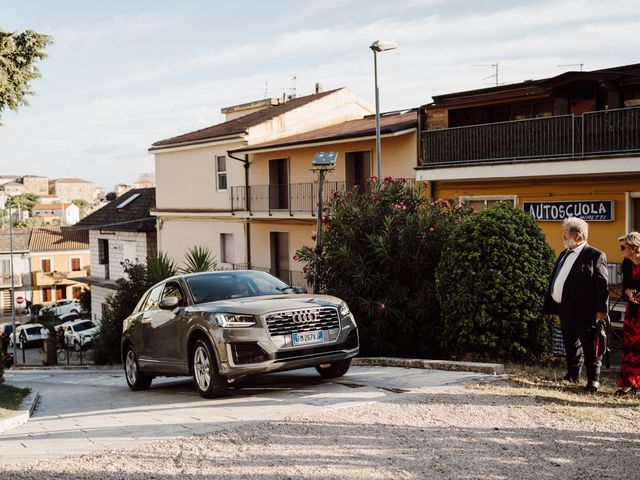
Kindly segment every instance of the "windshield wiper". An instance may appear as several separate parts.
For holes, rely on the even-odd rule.
[[[285,286],[287,287],[275,287],[277,290],[283,293],[284,293],[288,290],[295,292],[295,290],[294,288],[290,286]]]

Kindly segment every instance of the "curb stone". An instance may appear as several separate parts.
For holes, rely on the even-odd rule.
[[[414,359],[386,357],[357,357],[352,359],[352,365],[357,366],[385,366],[410,368],[433,369],[451,371],[464,371],[494,375],[502,375],[505,373],[503,364],[453,361]]]
[[[35,390],[30,392],[23,400],[19,408],[16,413],[4,419],[0,420],[0,433],[17,427],[27,423],[36,407],[39,397],[39,391]]]

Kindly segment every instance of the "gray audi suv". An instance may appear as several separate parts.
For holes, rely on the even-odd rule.
[[[127,383],[132,390],[143,390],[149,388],[154,377],[193,375],[197,389],[204,398],[220,396],[227,390],[229,382],[247,375],[285,370],[315,367],[319,374],[328,378],[342,376],[348,371],[352,358],[358,354],[359,342],[356,322],[346,303],[334,296],[305,294],[303,289],[292,287],[263,271],[218,271],[174,276],[154,285],[144,294],[132,314],[124,321],[121,348]]]

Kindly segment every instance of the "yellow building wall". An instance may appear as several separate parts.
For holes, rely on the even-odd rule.
[[[640,192],[640,175],[583,177],[556,179],[516,179],[475,182],[466,182],[440,181],[432,183],[432,197],[437,198],[445,198],[470,196],[516,195],[518,204],[521,208],[525,202],[588,200],[614,200],[614,221],[589,221],[589,244],[604,251],[610,262],[621,262],[618,238],[626,233],[626,192]],[[540,226],[550,244],[558,255],[562,250],[561,222],[555,221],[540,221]]]
[[[316,152],[334,151],[338,153],[336,169],[327,175],[327,182],[345,181],[346,175],[345,152],[371,151],[371,176],[376,175],[377,169],[375,139],[354,141],[291,149],[284,149],[279,152],[267,152],[250,155],[251,166],[249,172],[249,181],[251,185],[265,185],[269,183],[269,160],[289,158],[289,183],[302,183],[313,182],[317,180],[317,173],[311,171],[313,157]],[[382,166],[382,172],[383,176],[415,178],[415,168],[417,164],[417,145],[416,132],[392,137],[381,138]]]
[[[66,298],[69,299],[73,298],[73,287],[86,287],[86,284],[82,283],[82,278],[87,276],[90,271],[90,254],[88,248],[86,251],[64,252],[31,252],[31,264],[33,291],[33,304],[50,304],[56,301],[55,295],[52,293],[51,301],[44,301],[43,289],[52,289],[57,286],[58,289],[64,288],[66,292]],[[46,273],[42,271],[41,259],[51,259],[51,271],[56,273]],[[71,271],[71,258],[80,258],[80,265],[81,271]]]

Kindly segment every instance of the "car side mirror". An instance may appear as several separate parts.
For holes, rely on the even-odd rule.
[[[159,308],[165,310],[172,310],[178,306],[179,304],[179,300],[178,298],[174,296],[169,296],[171,297],[164,298],[159,304]]]
[[[308,293],[307,289],[305,287],[295,286],[294,285],[293,289],[296,294],[304,294]]]

